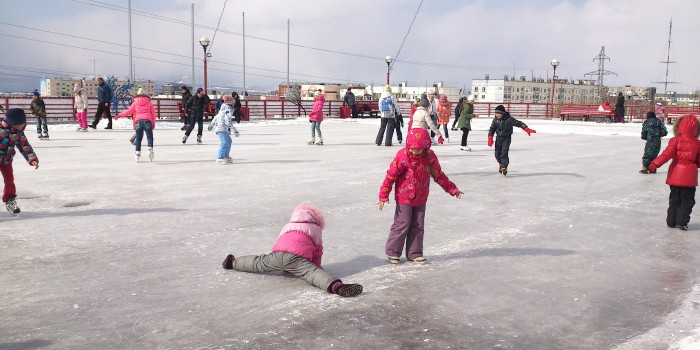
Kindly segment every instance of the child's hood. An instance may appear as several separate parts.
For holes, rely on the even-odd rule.
[[[428,133],[425,129],[418,127],[413,127],[408,133],[406,140],[406,148],[411,149],[430,149],[431,145],[431,139]]]
[[[322,229],[323,229],[325,222],[323,215],[319,209],[311,205],[301,204],[295,208],[288,223],[309,223],[318,225]]]
[[[682,135],[686,135],[695,138],[697,138],[700,133],[700,130],[698,126],[698,122],[696,117],[692,115],[684,115],[679,121],[675,123],[674,128],[674,134],[677,136]]]
[[[145,106],[149,103],[150,99],[148,96],[142,95],[136,95],[138,96],[134,97],[134,103],[139,106]]]

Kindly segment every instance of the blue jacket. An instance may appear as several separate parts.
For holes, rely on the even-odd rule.
[[[111,89],[108,85],[103,82],[103,83],[98,86],[97,95],[99,104],[100,103],[111,103],[112,101],[112,93]]]

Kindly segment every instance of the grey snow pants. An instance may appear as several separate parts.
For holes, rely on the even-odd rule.
[[[257,273],[261,273],[277,271],[286,271],[327,292],[331,284],[339,279],[321,268],[312,263],[307,259],[292,253],[280,251],[276,251],[268,254],[253,256],[254,255],[238,257],[234,260],[233,266],[233,270],[245,272]]]
[[[401,257],[405,242],[407,258],[412,259],[423,256],[424,223],[425,215],[426,205],[418,206],[415,207],[397,203],[394,219],[385,248],[385,252],[387,256]]]

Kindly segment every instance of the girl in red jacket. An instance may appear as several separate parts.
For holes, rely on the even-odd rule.
[[[459,199],[463,193],[448,178],[442,171],[436,155],[430,148],[431,144],[431,137],[425,129],[416,126],[407,133],[406,147],[398,151],[387,172],[386,176],[379,193],[379,210],[383,208],[384,204],[388,202],[392,187],[396,183],[395,199],[397,203],[394,219],[386,245],[385,251],[390,263],[398,264],[405,243],[406,247],[406,255],[409,261],[419,264],[425,264],[426,260],[423,253],[424,224],[426,205],[431,177],[449,194]]]
[[[700,164],[700,141],[698,137],[700,133],[700,128],[696,117],[692,115],[685,115],[674,124],[674,135],[661,155],[654,159],[649,165],[648,170],[653,173],[670,159],[673,159],[668,172],[666,183],[670,186],[669,206],[666,219],[668,227],[676,227],[686,231],[695,201],[694,197],[698,183],[698,176],[697,171]]]
[[[321,261],[323,253],[322,232],[324,225],[324,216],[318,208],[302,204],[295,208],[288,223],[282,228],[276,243],[272,249],[272,253],[260,255],[241,256],[237,258],[229,254],[222,263],[223,269],[255,273],[261,273],[277,271],[285,271],[302,278],[309,283],[319,288],[343,297],[350,297],[358,295],[364,290],[361,284],[345,284],[340,280],[321,268]]]

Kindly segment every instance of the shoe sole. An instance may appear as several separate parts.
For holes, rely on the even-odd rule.
[[[396,265],[400,263],[400,259],[399,257],[395,257],[389,256],[387,257],[390,263]]]
[[[418,258],[408,260],[412,263],[416,264],[423,265],[427,263],[427,259],[426,259],[422,257],[418,257]]]
[[[363,291],[363,286],[361,285],[353,285],[349,286],[344,287],[346,288],[340,287],[342,288],[338,291],[338,295],[342,297],[353,297],[358,295],[362,293]]]

